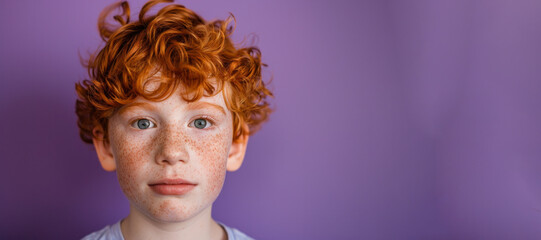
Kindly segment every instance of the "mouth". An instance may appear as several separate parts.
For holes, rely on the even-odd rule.
[[[183,179],[178,178],[176,179],[162,179],[149,183],[148,186],[156,193],[162,195],[183,195],[187,193],[197,186],[197,184]]]

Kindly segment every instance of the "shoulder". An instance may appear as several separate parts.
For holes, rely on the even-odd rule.
[[[255,240],[242,232],[237,229],[229,227],[222,223],[219,223],[225,230],[227,234],[228,238],[228,240]]]
[[[120,221],[112,225],[109,225],[98,231],[92,233],[82,238],[82,240],[124,240],[120,228]]]

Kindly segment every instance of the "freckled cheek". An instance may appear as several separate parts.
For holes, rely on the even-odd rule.
[[[203,147],[196,148],[198,156],[200,156],[203,174],[206,178],[208,186],[207,190],[207,194],[217,196],[221,190],[225,179],[226,171],[226,163],[230,144],[228,144],[228,136],[231,134],[225,133],[221,133],[210,135],[200,139],[200,144],[197,146],[205,146]]]
[[[150,144],[145,144],[141,141],[137,141],[125,135],[117,135],[115,141],[114,150],[117,167],[117,176],[121,187],[126,196],[130,199],[136,200],[139,184],[145,180],[140,178],[142,176],[148,175],[149,169],[145,167],[148,164],[146,160],[147,154],[150,152],[151,148]]]

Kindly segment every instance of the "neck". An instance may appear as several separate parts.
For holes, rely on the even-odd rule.
[[[142,213],[130,204],[130,213],[121,223],[121,228],[122,234],[126,240],[149,239],[162,239],[166,240],[171,239],[179,240],[186,239],[228,239],[224,229],[211,218],[211,206],[201,212],[195,216],[187,220],[180,222],[161,222],[151,218]]]

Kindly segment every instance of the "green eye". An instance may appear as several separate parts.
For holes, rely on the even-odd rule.
[[[196,119],[194,122],[194,126],[199,129],[203,129],[207,127],[208,124],[209,126],[209,124],[206,119]]]
[[[154,125],[150,120],[146,119],[140,119],[136,121],[137,128],[142,129],[147,129],[154,126]]]

